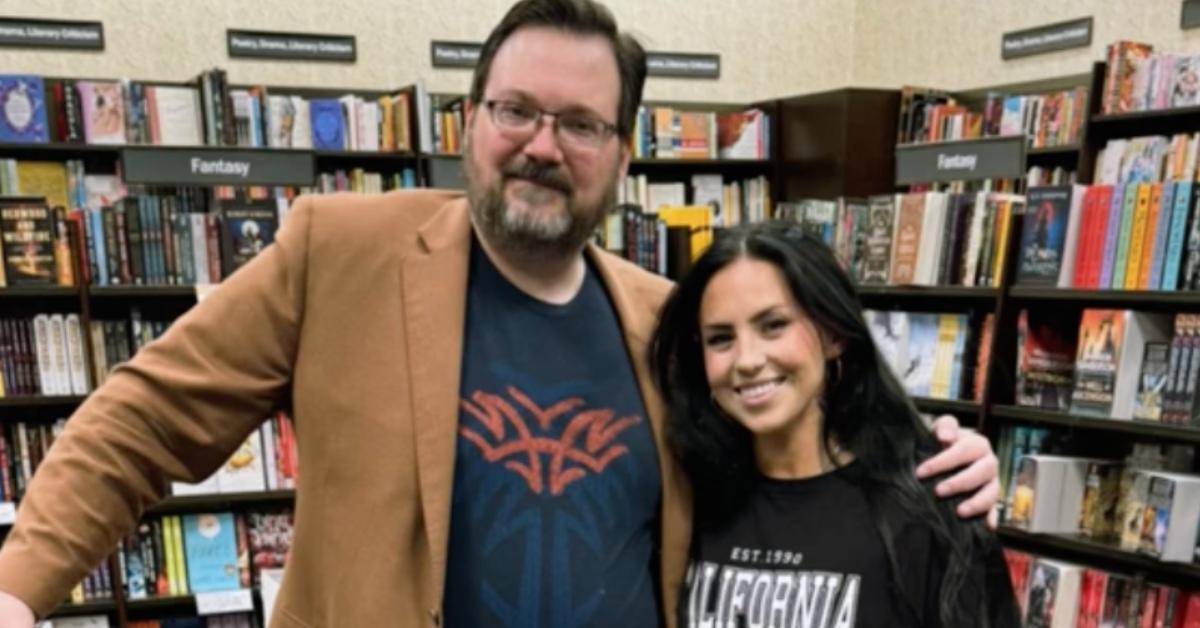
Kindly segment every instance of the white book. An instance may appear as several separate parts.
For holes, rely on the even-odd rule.
[[[271,619],[276,599],[281,588],[285,570],[280,568],[272,568],[268,569],[264,568],[259,571],[259,575],[261,587],[261,595],[263,607],[264,626],[272,625]]]
[[[1070,288],[1073,284],[1078,246],[1079,233],[1082,216],[1083,201],[1088,186],[1072,185],[1070,195],[1070,203],[1059,276],[1057,280],[1057,286],[1061,288]]]
[[[60,394],[56,375],[53,371],[53,360],[51,356],[51,346],[49,336],[49,314],[39,314],[33,318],[33,325],[37,367],[40,383],[40,394],[45,395],[55,395]]]
[[[64,617],[41,621],[35,624],[35,628],[110,628],[108,616],[104,615],[90,615],[79,617]]]
[[[216,477],[216,472],[200,482],[195,483],[175,482],[171,482],[171,494],[177,496],[206,495],[214,495],[219,493],[219,486]]]
[[[1191,563],[1196,549],[1197,531],[1200,526],[1200,476],[1159,471],[1146,471],[1149,478],[1148,493],[1142,523],[1140,550],[1163,561]]]
[[[1119,354],[1112,404],[1109,416],[1116,419],[1131,420],[1132,418],[1146,343],[1151,342],[1170,342],[1173,334],[1173,315],[1142,312],[1125,311],[1125,328]]]
[[[925,196],[925,205],[922,221],[921,233],[918,245],[916,268],[913,283],[917,285],[932,285],[936,284],[938,266],[945,237],[945,225],[949,195],[939,192],[928,192]]]
[[[220,493],[250,492],[261,491],[266,489],[263,461],[263,452],[260,432],[255,429],[216,473],[216,482]]]
[[[299,96],[292,96],[291,99],[294,106],[294,125],[292,129],[292,138],[291,147],[301,149],[312,149],[312,137],[309,101]]]
[[[337,99],[341,104],[345,132],[343,150],[357,150],[359,147],[359,129],[358,122],[360,117],[358,110],[362,100],[353,95],[346,95]]]
[[[292,131],[296,122],[295,117],[295,106],[290,96],[268,95],[267,100],[267,146],[274,148],[292,148]]]
[[[707,205],[712,208],[714,225],[724,225],[726,220],[724,213],[724,189],[722,176],[718,174],[697,174],[692,176],[691,182],[693,191],[692,205]]]
[[[260,429],[263,450],[265,481],[267,490],[274,490],[279,488],[279,479],[277,459],[274,418],[270,418],[264,422]]]
[[[66,334],[63,314],[54,314],[49,317],[48,334],[50,349],[51,369],[55,382],[56,395],[71,395],[70,370]]]
[[[660,207],[669,206],[681,206],[686,205],[686,185],[680,181],[671,183],[649,183],[648,188],[648,204],[642,208],[646,213],[656,213]]]
[[[975,280],[978,269],[979,254],[982,244],[985,221],[989,205],[986,192],[978,192],[971,212],[971,222],[969,227],[966,254],[964,261],[963,275],[959,280],[961,284],[967,287],[975,286]]]
[[[1073,533],[1078,531],[1082,499],[1085,488],[1088,464],[1096,461],[1091,459],[1038,454],[1023,456],[1018,463],[1014,492],[1009,520],[1013,525],[1035,533]]]
[[[208,240],[206,218],[204,214],[192,213],[189,217],[191,229],[192,254],[195,280],[197,285],[203,285],[212,283],[209,271],[208,248],[207,244]]]
[[[1048,628],[1075,628],[1080,599],[1080,587],[1083,569],[1081,566],[1039,557],[1031,566],[1025,608],[1024,626],[1044,626]]]
[[[67,350],[71,392],[75,395],[87,395],[91,388],[87,371],[83,337],[79,315],[72,313],[65,317],[66,346]]]
[[[200,104],[198,91],[194,88],[173,86],[154,86],[154,93],[156,101],[156,114],[158,118],[161,144],[169,146],[198,146],[203,144],[200,117]]]

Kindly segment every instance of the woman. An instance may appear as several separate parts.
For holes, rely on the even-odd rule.
[[[668,425],[671,444],[693,483],[696,502],[691,564],[681,601],[681,626],[1017,626],[1015,602],[999,546],[982,521],[964,522],[954,514],[954,501],[938,498],[912,474],[919,461],[938,451],[936,442],[873,345],[853,286],[828,247],[793,223],[757,223],[728,230],[702,255],[668,301],[652,345],[653,373],[671,410]]]

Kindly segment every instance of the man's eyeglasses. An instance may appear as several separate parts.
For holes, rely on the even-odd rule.
[[[595,150],[602,146],[616,131],[616,126],[585,113],[577,112],[549,112],[534,106],[517,102],[498,100],[488,100],[483,103],[488,110],[493,123],[513,140],[526,141],[535,135],[539,128],[542,116],[551,116],[557,138],[564,147],[585,150]]]

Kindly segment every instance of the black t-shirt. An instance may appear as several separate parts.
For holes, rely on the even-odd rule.
[[[657,578],[651,568],[661,489],[657,454],[644,406],[613,308],[594,270],[589,267],[580,293],[569,303],[558,307],[530,298],[503,278],[476,243],[471,258],[445,600],[445,618],[448,628],[511,627],[517,628],[654,627],[659,625]]]
[[[945,568],[945,558],[933,550],[933,528],[915,519],[900,527],[893,546],[904,581],[903,590],[894,587],[883,542],[865,493],[855,477],[858,467],[854,463],[833,472],[802,480],[759,479],[736,514],[719,524],[706,523],[698,518],[681,606],[682,627],[786,627],[790,628],[938,626],[939,587]],[[989,549],[979,569],[991,574],[993,591],[1011,610],[1006,614],[1015,625],[1011,588],[1007,588],[1007,575],[998,546]]]

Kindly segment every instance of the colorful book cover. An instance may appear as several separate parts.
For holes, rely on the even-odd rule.
[[[1057,283],[1063,259],[1066,232],[1070,209],[1072,188],[1067,186],[1031,188],[1027,195],[1027,208],[1022,229],[1018,267],[1017,281],[1024,284],[1053,285]]]
[[[1017,405],[1065,412],[1070,406],[1076,350],[1074,330],[1078,328],[1078,322],[1072,314],[1039,309],[1021,311],[1018,316],[1017,327],[1018,350],[1016,380],[1017,387],[1015,396]]]
[[[273,242],[278,223],[278,209],[274,200],[258,201],[232,202],[224,204],[220,209],[223,223],[222,230],[222,243],[223,271],[226,276],[242,266]]]
[[[1169,231],[1173,216],[1174,206],[1174,195],[1177,186],[1175,182],[1169,181],[1161,184],[1161,192],[1157,218],[1154,228],[1152,241],[1147,235],[1147,242],[1150,246],[1149,263],[1149,269],[1143,269],[1144,279],[1141,283],[1141,289],[1158,290],[1162,284],[1163,271],[1167,254]]]
[[[1111,286],[1114,273],[1114,266],[1118,238],[1120,231],[1121,218],[1125,201],[1125,191],[1129,186],[1118,184],[1113,186],[1108,207],[1107,219],[1103,221],[1104,227],[1103,234],[1104,244],[1099,257],[1100,267],[1099,281],[1096,288],[1107,289]]]
[[[312,147],[317,150],[342,151],[345,147],[345,124],[342,105],[337,99],[314,99],[309,102],[310,120],[312,136]]]
[[[1072,396],[1071,411],[1080,414],[1108,417],[1114,400],[1118,366],[1120,362],[1120,349],[1123,343],[1125,320],[1125,312],[1118,310],[1086,309],[1083,313],[1080,327]]]
[[[0,142],[17,143],[48,143],[49,133],[44,85],[41,77],[33,75],[0,75]]]
[[[911,396],[929,396],[932,384],[938,341],[938,319],[936,314],[924,313],[908,313],[909,334],[906,359],[902,376],[905,389]]]
[[[249,543],[253,568],[253,578],[256,585],[260,579],[260,572],[265,569],[283,568],[292,543],[293,531],[293,517],[290,511],[268,513],[254,512],[248,513]]]
[[[40,203],[11,200],[0,203],[0,239],[4,262],[4,275],[9,286],[54,284],[57,272],[54,251],[54,223],[51,210],[45,205]]]
[[[126,135],[125,108],[123,91],[120,83],[109,81],[77,81],[76,86],[82,102],[82,110],[84,121],[84,129],[87,142],[93,144],[126,144]]]
[[[232,512],[183,515],[182,520],[188,579],[191,592],[198,593],[239,589],[239,576],[235,522]]]
[[[890,270],[889,284],[897,285],[911,284],[915,281],[919,246],[925,209],[925,195],[921,193],[911,193],[900,196],[900,204],[897,212]]]

